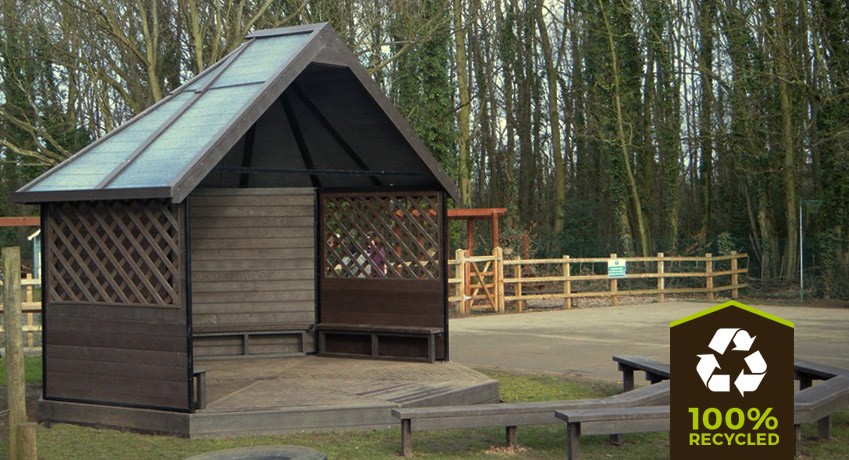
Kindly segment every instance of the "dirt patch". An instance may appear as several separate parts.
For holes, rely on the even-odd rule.
[[[26,400],[26,407],[28,420],[33,421],[37,421],[37,414],[38,402],[42,390],[40,385],[27,385],[25,394]],[[8,394],[6,386],[0,386],[0,440],[7,442],[9,437],[8,416]]]

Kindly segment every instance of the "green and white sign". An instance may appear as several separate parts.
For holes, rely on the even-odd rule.
[[[625,259],[608,259],[608,278],[625,278],[627,271],[627,267]]]

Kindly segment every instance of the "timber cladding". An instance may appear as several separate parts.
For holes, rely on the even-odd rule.
[[[45,258],[44,355],[45,359],[44,398],[69,401],[186,411],[190,410],[190,378],[188,368],[187,318],[184,297],[183,256],[183,214],[179,206],[155,199],[128,202],[85,202],[49,204],[43,206]]]
[[[241,331],[263,331],[268,324],[309,324],[315,322],[315,194],[312,188],[254,188],[232,189],[198,189],[190,196],[191,236],[191,268],[193,329],[228,327]],[[194,339],[195,357],[241,354],[242,343],[236,337]],[[286,352],[298,346],[296,336],[254,339],[260,350]],[[303,351],[315,348],[310,333]]]

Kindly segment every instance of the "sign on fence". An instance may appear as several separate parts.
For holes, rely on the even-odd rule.
[[[608,278],[625,278],[627,272],[627,268],[626,261],[623,259],[614,258],[616,259],[608,259],[607,266],[608,264]]]

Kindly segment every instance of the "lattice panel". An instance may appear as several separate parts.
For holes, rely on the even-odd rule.
[[[97,304],[116,304],[142,306],[181,306],[180,287],[181,271],[180,228],[176,206],[163,201],[151,200],[126,201],[70,202],[51,205],[48,212],[47,227],[48,243],[49,297],[52,302],[75,302]]]
[[[323,194],[323,251],[324,261],[323,274],[327,278],[440,279],[441,221],[441,197],[438,193],[415,194],[362,194]]]

